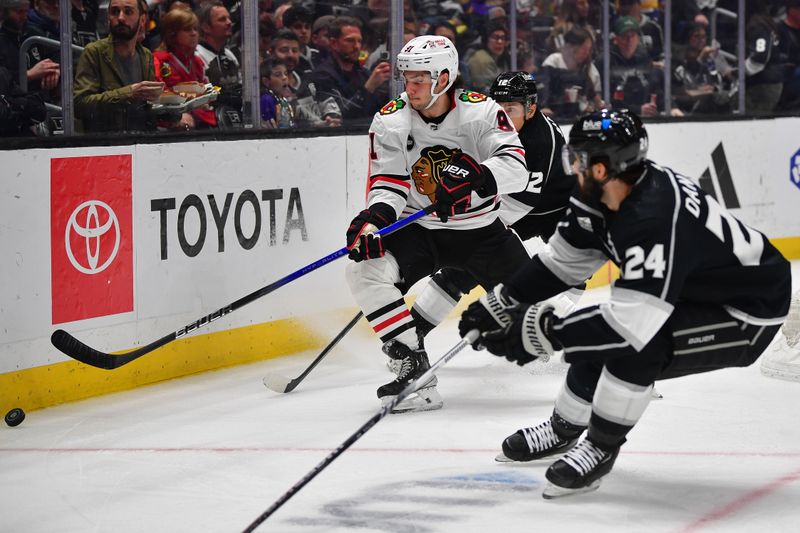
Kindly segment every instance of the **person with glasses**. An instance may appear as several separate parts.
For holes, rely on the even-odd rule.
[[[510,70],[509,39],[509,31],[503,19],[494,19],[487,22],[483,36],[481,48],[475,51],[468,60],[469,76],[472,88],[480,92],[487,92],[496,78],[501,72]]]

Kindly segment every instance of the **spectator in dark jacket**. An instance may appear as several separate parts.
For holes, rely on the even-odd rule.
[[[657,100],[663,97],[663,76],[661,71],[654,68],[653,62],[642,44],[639,23],[630,17],[621,17],[614,24],[614,37],[610,52],[610,68],[611,103],[615,109],[627,108],[644,117],[657,116],[658,110]]]
[[[745,66],[746,78],[745,109],[746,113],[768,113],[774,111],[779,100],[783,87],[783,67],[779,58],[779,41],[776,24],[769,13],[770,3],[754,2],[747,2],[746,7],[746,53]]]
[[[7,68],[14,82],[18,84],[20,67],[19,60],[20,47],[26,36],[25,31],[28,19],[29,5],[29,0],[0,0],[0,5],[2,9],[2,26],[0,26],[0,64]],[[60,69],[59,64],[49,59],[38,62],[28,70],[26,64],[21,66],[27,71],[27,83],[36,82],[36,86],[40,86],[45,89],[51,89],[57,86],[60,75]]]
[[[32,127],[45,120],[46,116],[46,109],[43,101],[39,95],[25,93],[20,90],[8,69],[0,64],[0,136],[6,137],[25,136],[33,135]]]
[[[795,110],[800,109],[800,0],[786,0],[786,18],[779,26],[778,33],[780,42],[779,47],[787,62],[785,73],[783,90],[779,106],[781,110]]]
[[[317,67],[314,72],[317,100],[321,102],[332,96],[337,103],[345,120],[370,118],[388,99],[387,82],[391,75],[390,63],[381,61],[370,73],[359,64],[359,53],[361,49],[362,37],[360,28],[356,19],[348,17],[339,17],[329,27],[329,32],[331,56]]]

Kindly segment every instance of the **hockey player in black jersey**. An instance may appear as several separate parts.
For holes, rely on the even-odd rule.
[[[536,82],[529,73],[518,71],[501,73],[492,84],[489,96],[502,106],[517,131],[524,149],[528,174],[527,187],[522,191],[501,196],[500,219],[516,232],[523,241],[538,237],[547,242],[568,207],[570,194],[576,182],[575,176],[564,172],[561,162],[561,155],[565,142],[563,134],[556,123],[539,111],[537,103],[538,96]],[[444,320],[463,295],[469,292],[479,284],[467,271],[449,268],[435,274],[414,303],[412,313],[419,324],[418,329],[426,333]],[[558,300],[560,311],[570,309],[583,291],[575,289]]]
[[[743,224],[702,191],[694,181],[645,159],[649,140],[640,119],[628,111],[610,112],[604,110],[580,118],[571,129],[567,165],[577,174],[580,187],[549,245],[503,286],[498,286],[463,313],[459,326],[462,335],[476,327],[482,334],[478,341],[492,353],[522,364],[562,349],[570,368],[550,419],[534,427],[520,430],[504,440],[498,460],[527,461],[567,452],[545,472],[549,483],[542,496],[550,498],[597,489],[601,478],[610,471],[628,432],[640,419],[649,402],[654,381],[730,367],[750,365],[763,353],[788,315],[791,287],[790,265],[763,234]],[[613,284],[609,301],[558,318],[544,300],[585,278],[609,259],[620,267],[620,278]],[[577,441],[588,427],[587,438]]]

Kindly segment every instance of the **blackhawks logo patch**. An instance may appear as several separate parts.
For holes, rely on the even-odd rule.
[[[405,101],[400,98],[395,98],[382,107],[379,112],[382,115],[388,115],[393,113],[405,107],[406,104]]]
[[[169,63],[165,62],[163,63],[162,63],[159,70],[161,78],[164,79],[169,78],[172,74],[172,69]]]
[[[461,152],[459,149],[451,149],[441,145],[423,148],[420,153],[420,156],[411,167],[411,176],[418,192],[427,196],[432,203],[435,202],[435,192],[437,184],[440,182],[442,170],[455,153]]]
[[[462,102],[476,103],[484,101],[487,99],[487,95],[473,91],[463,91],[459,96],[459,100],[464,101]]]

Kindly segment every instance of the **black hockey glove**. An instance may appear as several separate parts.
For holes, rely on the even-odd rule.
[[[458,152],[450,160],[446,166],[442,169],[440,181],[435,189],[436,211],[441,221],[446,222],[450,216],[466,212],[471,204],[471,192],[482,188],[486,180],[486,175],[489,171],[470,156],[463,152]]]
[[[552,325],[554,317],[554,306],[548,302],[527,306],[518,306],[508,311],[512,322],[506,326],[483,334],[481,341],[492,354],[503,357],[522,366],[541,357],[545,362],[553,354],[554,350],[561,349],[561,345],[552,334]]]
[[[378,258],[383,256],[385,252],[380,236],[373,233],[394,223],[397,215],[392,207],[384,203],[376,203],[359,213],[351,222],[346,233],[348,256],[351,260],[358,262],[368,259]]]
[[[470,330],[477,329],[481,334],[501,328],[511,323],[510,310],[519,306],[519,302],[510,297],[502,284],[498,284],[479,299],[471,304],[463,313],[458,325],[459,335],[463,338]],[[484,349],[481,336],[473,344],[474,349]]]

